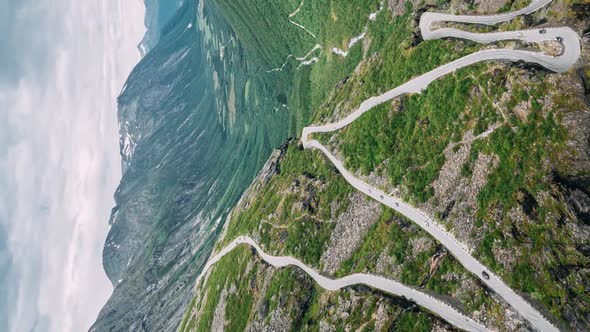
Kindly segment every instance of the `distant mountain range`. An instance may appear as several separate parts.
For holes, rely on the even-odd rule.
[[[145,56],[132,72],[119,98],[120,149],[123,171],[110,221],[111,227],[103,253],[105,271],[116,289],[91,329],[98,331],[229,331],[340,330],[371,331],[453,331],[452,325],[412,301],[360,285],[327,292],[297,268],[273,268],[248,248],[240,246],[216,263],[196,286],[195,281],[210,256],[241,235],[248,235],[270,255],[291,256],[334,280],[357,272],[382,276],[423,292],[492,330],[532,329],[528,322],[454,258],[442,244],[410,220],[354,190],[318,151],[303,149],[298,138],[304,125],[335,122],[358,108],[362,102],[454,60],[490,46],[455,39],[423,40],[417,22],[425,10],[478,15],[518,10],[523,3],[503,0],[479,1],[358,0],[334,2],[298,0],[188,0],[163,4],[156,0],[146,1],[146,36],[140,46]],[[587,331],[590,275],[590,186],[590,132],[588,7],[562,0],[556,0],[534,13],[491,27],[468,27],[478,32],[569,26],[582,37],[582,57],[573,70],[560,74],[522,63],[484,62],[457,71],[432,83],[425,91],[393,99],[378,106],[337,132],[314,134],[355,176],[419,209],[445,227],[471,254],[558,327]],[[559,39],[533,46],[532,51],[559,52]],[[532,47],[510,40],[492,46],[515,49]]]
[[[115,195],[116,205],[110,219],[111,228],[105,244],[103,263],[108,276],[115,287],[113,294],[101,312],[92,329],[98,331],[113,330],[170,330],[177,325],[192,296],[193,282],[209,254],[227,215],[275,147],[287,138],[290,125],[290,112],[275,94],[280,94],[272,81],[252,77],[252,73],[260,69],[246,57],[242,47],[225,21],[210,7],[205,17],[196,0],[187,0],[174,12],[174,5],[160,6],[158,1],[149,1],[146,18],[148,29],[144,42],[146,54],[131,74],[120,96],[118,113],[123,176]]]

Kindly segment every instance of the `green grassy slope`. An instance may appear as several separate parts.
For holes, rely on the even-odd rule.
[[[587,182],[570,179],[585,179],[589,173],[579,149],[576,123],[588,124],[588,108],[576,69],[561,76],[528,66],[488,63],[465,68],[432,84],[423,94],[408,96],[377,107],[340,132],[317,136],[344,157],[347,168],[371,179],[380,179],[382,187],[398,190],[405,199],[428,210],[474,250],[474,255],[561,325],[574,329],[588,328],[589,276],[588,239],[583,236],[588,221],[572,204],[573,189],[588,193]],[[230,11],[236,26],[261,59],[261,69],[281,64],[288,54],[305,54],[316,42],[323,47],[317,64],[298,68],[298,61],[289,61],[282,72],[256,74],[263,77],[281,77],[288,106],[294,110],[291,131],[297,134],[307,123],[324,123],[347,114],[369,97],[386,91],[436,67],[482,48],[472,43],[454,40],[420,42],[416,37],[415,9],[408,4],[403,15],[395,17],[387,7],[371,22],[367,15],[380,7],[378,1],[307,1],[294,19],[316,35],[316,39],[288,22],[288,15],[300,5],[295,1],[274,1],[263,8],[254,0],[250,0],[238,9],[218,0],[223,11]],[[225,321],[238,331],[260,319],[271,325],[270,313],[285,309],[293,330],[317,330],[322,320],[338,329],[375,330],[375,309],[382,305],[389,308],[387,326],[395,330],[430,330],[443,322],[401,300],[361,288],[332,293],[317,288],[307,277],[293,269],[273,270],[248,250],[240,248],[239,253],[223,258],[212,270],[208,281],[200,285],[193,305],[187,311],[184,327],[190,331],[210,328],[222,289],[236,288],[225,302]],[[336,218],[348,209],[353,192],[336,171],[317,151],[302,151],[292,142],[280,163],[281,171],[267,183],[253,185],[245,205],[235,208],[225,233],[216,245],[218,249],[242,233],[254,237],[269,253],[294,256],[322,271],[322,255],[327,251]],[[335,276],[361,271],[382,274],[440,296],[494,328],[510,330],[507,306],[494,298],[450,256],[446,255],[431,275],[430,263],[442,251],[433,240],[392,211],[383,209],[351,256],[342,263]],[[579,30],[584,20],[575,14],[569,1],[555,1],[547,11],[501,25],[498,29],[516,29],[547,22],[566,22]],[[440,171],[451,165],[458,173],[456,192],[436,193],[438,184],[448,180]],[[345,48],[349,40],[361,32],[367,25],[367,37],[351,49],[346,59],[331,53],[331,47]],[[461,5],[459,1],[441,1],[438,5],[450,4],[460,12],[472,12],[476,6]],[[467,132],[476,136],[491,128],[497,128],[489,136],[464,144]],[[335,314],[347,299],[363,299],[346,308],[346,319]],[[431,240],[430,245],[415,253],[415,242]],[[390,270],[382,271],[382,256],[393,262]],[[523,7],[524,1],[511,2],[503,11]],[[263,34],[272,25],[289,25]],[[524,47],[517,44],[503,43],[504,47]],[[229,298],[242,299],[241,305]],[[267,304],[261,313],[259,303]],[[251,20],[246,17],[263,15]]]

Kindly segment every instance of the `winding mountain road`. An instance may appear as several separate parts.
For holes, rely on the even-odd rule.
[[[470,331],[488,331],[484,326],[467,317],[446,303],[416,289],[404,285],[398,282],[379,276],[367,274],[352,274],[339,279],[333,279],[323,276],[316,270],[306,265],[298,259],[287,256],[274,256],[266,254],[253,239],[247,236],[239,236],[223,249],[208,261],[201,274],[197,279],[196,284],[198,284],[200,279],[205,275],[209,268],[238,246],[243,244],[247,244],[256,250],[261,258],[268,263],[278,268],[289,266],[295,266],[301,269],[311,277],[321,287],[327,290],[334,291],[350,286],[362,284],[396,296],[402,296],[425,308],[443,318],[451,324],[462,329]]]
[[[432,218],[422,211],[366,183],[352,175],[334,155],[318,141],[309,139],[309,134],[332,132],[349,125],[366,112],[378,105],[405,94],[419,93],[435,80],[464,67],[484,61],[523,61],[540,65],[556,72],[565,72],[575,64],[580,55],[580,41],[577,33],[568,27],[487,33],[473,33],[450,28],[435,30],[431,29],[433,23],[447,21],[467,23],[487,24],[491,25],[510,20],[519,15],[529,14],[546,6],[551,0],[533,1],[528,7],[512,13],[488,16],[458,16],[429,12],[422,14],[420,26],[424,40],[452,37],[466,39],[481,43],[490,43],[503,40],[520,40],[528,43],[559,42],[563,43],[564,51],[560,56],[552,56],[542,53],[520,50],[496,49],[479,51],[439,67],[379,96],[370,98],[363,102],[358,109],[340,121],[322,126],[312,126],[304,128],[302,138],[304,148],[315,148],[323,152],[353,187],[380,202],[396,210],[420,226],[446,247],[457,260],[467,269],[476,275],[489,287],[499,295],[536,328],[542,331],[555,331],[559,330],[537,310],[511,289],[496,275],[490,271],[470,254],[469,250]],[[489,279],[482,277],[484,270],[489,275]]]
[[[504,40],[518,40],[529,43],[557,42],[563,44],[563,53],[557,56],[522,50],[498,49],[482,50],[441,66],[379,96],[369,98],[362,103],[357,110],[338,122],[319,126],[311,126],[303,129],[301,140],[305,149],[319,149],[334,165],[353,187],[383,204],[397,211],[421,227],[449,250],[452,255],[468,270],[480,278],[482,282],[499,295],[529,322],[535,328],[541,331],[558,331],[557,327],[470,254],[470,250],[425,212],[362,181],[349,172],[337,158],[324,146],[319,142],[309,138],[310,134],[333,132],[349,125],[363,114],[376,106],[402,95],[422,92],[432,82],[459,69],[484,61],[502,61],[534,63],[556,72],[565,72],[575,64],[580,55],[580,41],[577,33],[568,27],[485,33],[474,33],[450,28],[432,29],[433,22],[453,22],[492,25],[511,20],[518,16],[532,13],[549,4],[552,0],[536,0],[527,7],[511,13],[486,16],[453,15],[429,12],[424,13],[421,18],[420,27],[424,39],[460,38],[486,44]],[[236,239],[208,262],[199,279],[203,276],[210,267],[222,257],[240,244],[247,244],[255,248],[264,260],[277,267],[293,265],[302,269],[312,277],[321,287],[332,290],[356,284],[364,284],[383,291],[411,299],[459,328],[472,331],[482,331],[487,329],[443,302],[417,290],[385,278],[367,274],[355,274],[339,279],[330,279],[321,275],[295,258],[270,256],[263,252],[252,239],[243,236]],[[481,275],[485,271],[490,278],[485,278]]]

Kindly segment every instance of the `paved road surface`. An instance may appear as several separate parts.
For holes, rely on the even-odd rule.
[[[398,282],[378,276],[367,274],[354,274],[338,279],[332,279],[324,276],[314,269],[306,265],[297,259],[287,256],[272,256],[265,253],[257,244],[254,240],[246,236],[240,236],[234,240],[221,251],[209,260],[197,280],[197,284],[213,264],[240,245],[245,244],[249,245],[255,249],[263,260],[277,268],[289,266],[295,266],[301,269],[309,275],[321,287],[328,290],[333,291],[354,285],[362,284],[381,291],[398,296],[402,296],[416,303],[422,307],[443,318],[451,324],[459,328],[470,331],[488,331],[485,327],[464,315],[446,303],[435,298],[418,290],[404,285]]]

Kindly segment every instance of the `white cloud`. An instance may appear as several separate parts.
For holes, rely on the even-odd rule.
[[[0,222],[7,223],[9,239],[8,243],[18,278],[18,296],[9,314],[13,331],[45,330],[48,323],[51,331],[80,331],[88,329],[113,289],[102,268],[102,246],[108,230],[108,216],[114,203],[112,197],[120,178],[120,165],[116,111],[116,99],[130,70],[140,60],[137,46],[145,31],[143,24],[145,11],[142,0],[44,0],[35,2],[32,8],[20,8],[18,15],[27,17],[41,8],[48,26],[40,26],[49,37],[41,61],[43,74],[35,64],[26,64],[15,85],[0,87],[0,131],[0,182],[3,186],[0,196]],[[27,59],[36,58],[28,54]]]

